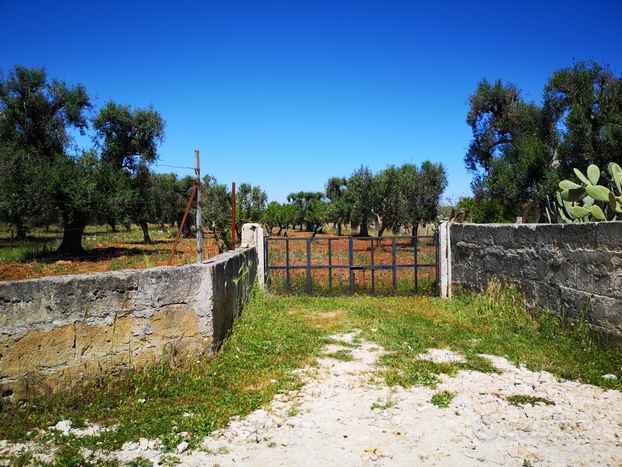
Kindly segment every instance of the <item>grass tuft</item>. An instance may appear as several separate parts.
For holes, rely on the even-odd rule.
[[[550,405],[554,405],[554,402],[541,397],[522,395],[513,395],[505,398],[505,400],[514,406],[519,406],[529,404],[535,406],[537,402],[544,403]]]
[[[434,394],[431,399],[430,402],[440,408],[448,408],[450,403],[456,396],[456,394],[446,390],[439,393]]]
[[[351,351],[349,350],[341,349],[341,350],[334,351],[336,352],[326,354],[326,358],[327,357],[342,361],[351,361],[354,359]]]

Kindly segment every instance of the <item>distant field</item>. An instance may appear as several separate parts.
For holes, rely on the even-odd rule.
[[[0,225],[0,277],[2,281],[94,272],[101,272],[152,267],[166,265],[178,230],[173,228],[161,230],[159,226],[150,226],[150,234],[153,244],[144,244],[142,230],[134,225],[130,231],[123,228],[115,233],[105,226],[88,226],[85,231],[82,245],[89,255],[82,258],[70,259],[56,255],[55,251],[62,240],[63,232],[61,228],[52,225],[47,233],[44,228],[31,230],[24,242],[11,241],[11,231]],[[172,263],[174,266],[196,262],[196,238],[180,238]],[[218,255],[218,249],[212,238],[208,237],[204,242],[204,257]]]
[[[12,238],[11,229],[0,223],[0,280],[4,281],[93,272],[103,272],[127,269],[139,269],[166,265],[177,233],[177,228],[167,228],[163,230],[159,225],[150,225],[149,230],[153,244],[144,244],[142,230],[134,224],[129,231],[122,227],[116,232],[112,232],[109,226],[87,226],[82,241],[82,247],[89,253],[87,257],[71,259],[54,254],[62,240],[63,230],[58,226],[50,226],[49,232],[42,228],[30,230],[25,241],[19,242]],[[190,238],[180,238],[172,263],[174,265],[190,264],[196,262],[196,239],[193,234]],[[218,255],[218,248],[216,242],[210,234],[204,233],[203,248],[204,259]],[[292,237],[311,237],[311,232],[290,229],[288,235]],[[318,237],[335,236],[336,232],[329,227]],[[420,229],[419,235],[431,235],[431,229]],[[349,230],[344,229],[343,235],[350,234]],[[390,237],[391,233],[385,233],[384,238]],[[273,229],[274,236],[279,229]],[[376,232],[370,231],[372,235]]]

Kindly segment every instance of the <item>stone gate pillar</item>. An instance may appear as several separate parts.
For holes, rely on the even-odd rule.
[[[257,254],[256,260],[257,262],[257,279],[259,286],[263,289],[265,286],[265,281],[264,266],[265,262],[264,241],[264,234],[263,229],[259,223],[248,223],[243,225],[242,230],[241,246],[244,248],[254,246]]]

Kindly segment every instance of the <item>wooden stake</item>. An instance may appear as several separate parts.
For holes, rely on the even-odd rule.
[[[232,249],[235,250],[236,238],[235,222],[236,210],[236,203],[235,186],[235,182],[233,182],[232,185]]]
[[[197,187],[197,200],[196,223],[197,252],[197,261],[200,265],[203,260],[203,253],[202,230],[201,197],[201,190],[199,150],[195,150],[195,183]]]

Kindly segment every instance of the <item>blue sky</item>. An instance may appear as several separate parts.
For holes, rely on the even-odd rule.
[[[165,2],[157,1],[30,1],[27,6],[14,0],[0,0],[0,68],[7,72],[15,65],[47,67],[49,76],[84,85],[100,108],[108,99],[142,108],[152,104],[167,121],[166,141],[160,150],[161,165],[194,166],[193,150],[200,149],[202,174],[211,173],[222,183],[261,185],[270,199],[285,203],[288,192],[322,191],[329,176],[347,176],[363,164],[376,172],[392,164],[442,162],[448,171],[449,186],[444,196],[470,196],[471,174],[466,171],[463,158],[472,135],[466,120],[468,98],[482,78],[513,82],[533,100],[538,100],[548,77],[555,69],[571,67],[575,58],[608,63],[618,75],[622,73],[622,0],[493,2],[425,2],[382,0],[196,1]],[[192,175],[192,171],[157,166],[157,171]]]

